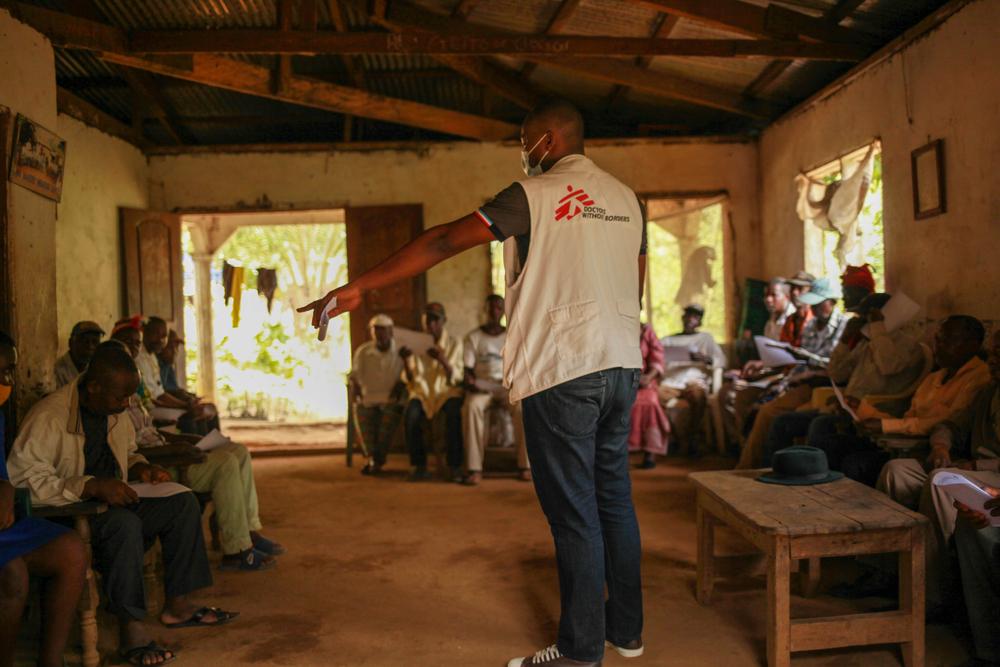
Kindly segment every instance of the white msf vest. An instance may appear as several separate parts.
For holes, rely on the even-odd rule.
[[[639,313],[640,309],[638,264],[643,222],[638,200],[632,190],[604,171],[583,155],[566,156],[544,174],[519,182],[527,195],[531,218],[529,253],[521,267],[515,237],[504,241],[506,280],[506,310],[509,327],[504,350],[504,380],[513,402],[589,373],[614,368],[641,368]]]

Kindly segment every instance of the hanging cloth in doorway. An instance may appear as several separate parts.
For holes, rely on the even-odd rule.
[[[804,222],[810,221],[820,229],[838,233],[838,241],[834,253],[841,268],[848,266],[848,254],[855,248],[859,237],[858,217],[862,210],[871,183],[874,153],[880,142],[876,141],[869,146],[864,157],[851,174],[845,176],[839,181],[828,184],[804,174],[800,174],[795,178],[798,191],[796,209],[799,218]],[[844,173],[843,157],[841,159],[841,173]]]
[[[233,328],[239,328],[240,316],[244,271],[244,267],[233,267],[232,288],[231,292],[233,301],[232,312],[232,324]]]
[[[222,278],[224,289],[224,303],[228,306],[233,294],[233,274],[236,267],[226,261],[223,266]]]
[[[257,270],[257,290],[258,294],[266,298],[268,313],[270,314],[272,309],[272,305],[276,289],[278,285],[277,281],[276,270],[267,268],[261,268]]]

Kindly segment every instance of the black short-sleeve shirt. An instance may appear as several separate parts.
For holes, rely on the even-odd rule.
[[[487,225],[498,240],[503,241],[511,237],[516,239],[522,265],[526,261],[530,240],[530,209],[526,193],[521,185],[515,182],[499,193],[477,211],[476,215]],[[647,245],[645,208],[640,199],[639,204],[643,220],[642,240],[639,255],[645,255]]]

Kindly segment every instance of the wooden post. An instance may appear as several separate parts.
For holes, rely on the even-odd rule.
[[[803,596],[809,598],[814,596],[818,588],[821,574],[821,558],[817,557],[813,557],[806,560],[806,568],[800,572],[800,583]]]
[[[714,583],[714,521],[712,516],[704,510],[699,502],[697,508],[697,574],[696,595],[699,603],[705,605],[710,604]]]
[[[909,614],[910,641],[900,644],[905,667],[923,667],[925,659],[925,525],[920,525],[911,529],[912,543],[910,550],[899,552],[899,584],[900,610]]]
[[[198,333],[198,361],[199,365],[198,392],[207,402],[214,403],[216,382],[214,362],[214,343],[211,289],[211,264],[214,254],[205,252],[196,252],[192,255],[195,265],[195,298]]]
[[[772,552],[768,556],[768,567],[767,586],[768,600],[767,623],[767,662],[770,667],[790,667],[791,638],[790,603],[790,554],[789,541],[786,536],[775,535]]]
[[[98,649],[98,627],[96,615],[99,599],[95,574],[92,568],[91,533],[88,515],[76,515],[75,520],[75,529],[83,542],[87,561],[86,578],[79,604],[79,610],[81,634],[81,653],[83,667],[98,667],[100,660]]]

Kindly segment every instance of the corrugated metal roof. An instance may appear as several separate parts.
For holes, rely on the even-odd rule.
[[[343,137],[343,117],[338,114],[190,83],[155,77],[167,105],[187,135],[203,143],[254,142],[276,140],[337,141]],[[592,128],[603,136],[657,133],[681,133],[757,131],[762,122],[642,90],[610,98],[617,85],[541,64],[526,83],[543,93],[565,96],[582,107]],[[368,54],[348,57],[361,71],[368,91],[381,95],[474,114],[485,114],[514,123],[524,111],[495,90],[488,90],[428,55]],[[107,21],[123,29],[268,29],[277,24],[277,0],[93,0],[93,6]],[[89,52],[55,49],[58,84],[128,124],[137,100],[118,68]],[[563,28],[563,34],[649,37],[659,23],[660,13],[632,0],[582,0]],[[648,66],[651,71],[682,77],[738,97],[770,63],[764,59],[654,57]],[[536,34],[545,30],[564,0],[479,0],[467,20],[472,23],[515,33]],[[889,40],[942,4],[945,0],[866,0],[843,24]],[[805,98],[851,66],[847,63],[795,61],[760,96],[786,106]],[[354,85],[342,55],[324,55],[313,57],[293,57],[294,72],[343,85]],[[444,136],[387,123],[357,118],[355,135],[370,140]],[[669,36],[678,39],[732,39],[740,36],[728,30],[682,17]],[[349,29],[357,31],[382,30],[368,16],[363,0],[342,0]],[[772,0],[776,4],[813,16],[821,16],[837,4],[837,0]],[[460,0],[410,0],[442,15],[451,15]],[[526,63],[513,55],[490,59],[516,77]],[[155,120],[144,124],[149,139],[169,143],[173,140]],[[270,68],[276,65],[277,56],[233,55],[239,60]],[[319,29],[333,29],[327,1],[317,1]],[[62,0],[32,0],[32,4],[64,12]],[[636,67],[635,58],[622,59],[622,67]],[[764,8],[769,0],[743,0]]]

